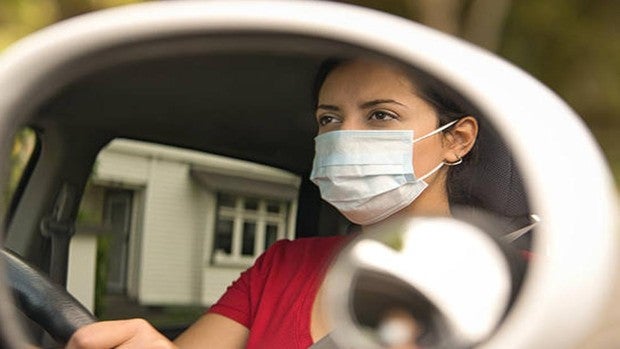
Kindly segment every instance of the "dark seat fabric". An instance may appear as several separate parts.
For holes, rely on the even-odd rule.
[[[458,192],[450,194],[450,203],[456,217],[471,220],[471,215],[477,215],[481,211],[496,217],[502,222],[497,229],[497,234],[504,235],[524,227],[532,223],[531,217],[532,213],[520,170],[509,148],[499,135],[486,120],[479,120],[480,127],[476,153],[476,158],[472,159],[472,165],[458,169],[454,176],[455,188],[460,188]],[[527,234],[516,244],[526,249],[530,244],[531,234]]]

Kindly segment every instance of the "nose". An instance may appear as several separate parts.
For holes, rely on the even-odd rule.
[[[362,120],[361,118],[353,116],[353,117],[349,116],[351,117],[345,117],[341,124],[340,125],[339,130],[362,130],[366,129],[366,125]]]

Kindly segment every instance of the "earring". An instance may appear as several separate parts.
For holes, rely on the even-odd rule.
[[[460,164],[464,161],[463,160],[459,155],[455,154],[454,154],[456,157],[458,159],[452,162],[444,161],[444,164],[448,166],[455,166]]]

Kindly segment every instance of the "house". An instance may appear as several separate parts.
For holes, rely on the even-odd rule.
[[[95,294],[97,253],[104,255],[107,278],[105,287],[108,292],[123,294],[143,305],[199,304],[207,306],[216,301],[230,283],[276,240],[294,236],[300,178],[285,171],[252,163],[194,151],[130,140],[115,140],[100,152],[81,205],[78,227],[72,241],[69,262],[68,289],[87,306],[93,310]]]

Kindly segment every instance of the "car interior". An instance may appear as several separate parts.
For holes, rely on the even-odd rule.
[[[14,130],[29,127],[37,137],[35,149],[15,191],[5,216],[5,248],[61,285],[66,281],[69,245],[78,215],[78,208],[99,152],[114,139],[128,139],[189,149],[265,165],[290,172],[300,177],[295,238],[345,233],[351,224],[335,210],[321,200],[317,189],[308,179],[312,164],[316,123],[314,119],[312,89],[318,67],[326,59],[332,57],[382,59],[401,65],[441,85],[439,80],[397,60],[350,44],[290,34],[237,32],[220,35],[190,33],[110,47],[100,52],[89,52],[50,74],[33,96],[24,96],[20,123]],[[483,114],[478,112],[478,117],[489,142],[480,145],[482,158],[474,172],[462,175],[474,178],[470,197],[454,205],[489,211],[502,219],[503,225],[495,234],[503,235],[529,224],[530,209],[517,166],[508,148]],[[65,324],[48,314],[58,311],[59,303],[47,300],[53,309],[42,310],[19,306],[60,343],[69,336]],[[32,325],[27,325],[32,341],[43,343],[41,332]],[[22,294],[18,299],[23,303],[31,302],[33,290],[21,290]],[[464,103],[470,103],[447,85],[444,91]],[[528,248],[532,238],[528,235],[517,241],[519,248]],[[39,290],[39,297],[54,297],[55,288]]]

